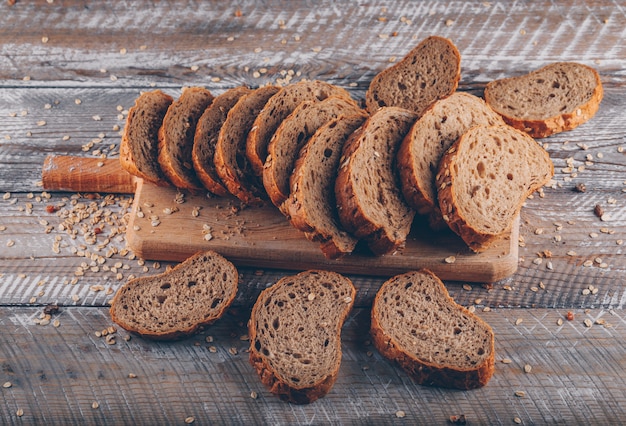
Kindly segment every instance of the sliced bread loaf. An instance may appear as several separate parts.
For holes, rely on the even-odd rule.
[[[311,270],[283,278],[260,294],[252,310],[248,326],[250,342],[250,362],[257,372],[262,382],[272,392],[284,400],[299,404],[310,403],[327,394],[335,383],[340,366],[342,354],[340,337],[343,324],[353,306],[356,291],[350,280],[335,272]]]
[[[120,146],[120,160],[122,168],[131,174],[161,186],[167,186],[168,182],[158,163],[158,132],[167,111],[173,101],[172,97],[158,90],[141,93],[129,110],[122,136]]]
[[[337,212],[334,188],[340,158],[344,143],[357,128],[362,125],[366,118],[366,114],[354,114],[333,119],[318,129],[301,150],[290,179],[291,194],[284,205],[292,225],[303,232],[309,240],[320,243],[321,250],[327,258],[336,259],[352,252],[358,240],[346,232],[340,224]]]
[[[372,114],[381,107],[392,106],[403,108],[414,111],[419,117],[430,104],[453,93],[457,89],[460,78],[460,53],[454,44],[448,39],[432,35],[424,40],[410,52],[399,62],[376,75],[371,82],[366,95],[366,103],[368,111]]]
[[[262,183],[254,173],[249,162],[246,157],[245,152],[246,139],[255,119],[268,100],[278,92],[279,88],[275,86],[265,86],[256,89],[240,98],[228,113],[219,133],[216,145],[214,160],[217,173],[229,192],[247,204],[258,205],[263,203],[264,193]]]
[[[462,92],[456,92],[450,96],[434,103],[415,123],[403,141],[399,150],[397,159],[403,194],[408,204],[420,214],[430,216],[431,226],[436,229],[445,227],[439,207],[437,196],[435,177],[442,155],[462,134],[475,125],[503,125],[504,121],[479,98],[470,94]]]
[[[290,115],[284,119],[275,132],[268,146],[268,153],[263,172],[263,185],[271,200],[283,213],[288,214],[281,206],[288,197],[290,192],[289,181],[295,162],[300,150],[317,129],[330,120],[342,115],[360,113],[365,114],[354,101],[339,97],[332,96],[320,101],[316,100],[304,101],[298,105]]]
[[[496,80],[487,84],[484,94],[486,102],[503,117],[507,123],[537,138],[547,137],[552,134],[573,129],[587,121],[595,115],[603,96],[603,89],[600,77],[593,68],[575,62],[557,62],[522,76]]]
[[[111,303],[110,312],[113,321],[125,329],[148,338],[163,340],[181,338],[195,333],[201,326],[210,324],[222,316],[235,298],[238,286],[238,273],[233,264],[215,252],[208,251],[194,255],[170,270],[158,275],[138,278],[129,281],[118,290]]]
[[[207,107],[211,104],[213,97],[209,90],[199,87],[189,87],[184,89],[180,97],[171,104],[164,118],[163,123],[159,131],[159,152],[158,159],[162,170],[172,184],[181,189],[199,190],[203,188],[194,171],[191,155],[192,152],[197,121]]]
[[[266,106],[256,118],[248,137],[246,148],[246,154],[255,173],[260,177],[263,173],[263,168],[267,155],[267,148],[271,138],[276,130],[282,122],[301,102],[309,100],[322,100],[331,96],[338,96],[351,99],[350,95],[345,89],[317,80],[311,81],[301,81],[284,87],[277,95],[270,99]]]
[[[244,86],[240,86],[228,90],[216,97],[208,108],[204,111],[197,124],[192,153],[192,159],[194,168],[198,177],[204,186],[212,193],[221,196],[227,196],[229,192],[220,179],[215,169],[214,156],[219,132],[230,110],[243,95],[247,94],[252,90]]]
[[[485,386],[494,373],[495,352],[494,347],[494,334],[490,326],[477,316],[458,304],[451,298],[442,282],[429,270],[421,270],[396,276],[385,282],[378,292],[373,303],[371,314],[371,327],[372,341],[379,352],[388,359],[395,361],[418,383],[423,385],[462,389],[471,389]]]
[[[497,237],[510,230],[513,223],[527,197],[549,181],[553,176],[554,168],[547,152],[529,135],[505,124],[504,126],[475,126],[461,136],[442,157],[437,177],[437,183],[439,203],[443,218],[453,231],[459,235],[474,252],[484,251]]]
[[[351,135],[344,147],[335,186],[335,191],[340,221],[343,227],[357,238],[366,240],[373,253],[378,255],[391,252],[405,244],[415,213],[405,202],[402,195],[396,167],[396,156],[399,145],[418,116],[414,112],[395,107],[383,107],[370,117],[363,126]]]

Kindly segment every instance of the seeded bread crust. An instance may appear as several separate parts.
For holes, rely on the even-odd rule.
[[[441,229],[445,227],[437,198],[436,175],[441,158],[446,150],[464,133],[470,128],[477,124],[490,125],[504,125],[502,118],[485,104],[483,100],[468,93],[456,92],[450,96],[434,103],[428,109],[414,124],[400,146],[397,157],[403,194],[407,203],[422,215],[428,215],[431,227],[435,229]]]
[[[603,96],[602,80],[595,69],[582,64],[571,62],[557,62],[522,76],[496,80],[487,84],[484,93],[485,101],[510,125],[536,138],[542,138],[557,133],[573,129],[591,119],[597,112]]]
[[[158,159],[162,170],[172,184],[178,188],[196,191],[204,189],[194,171],[191,157],[197,121],[214,99],[210,91],[200,87],[189,87],[183,89],[181,96],[170,105],[159,130],[159,152]]]
[[[286,276],[260,294],[252,310],[248,325],[250,342],[249,360],[265,386],[283,400],[298,404],[310,403],[329,393],[337,378],[342,358],[341,343],[341,329],[353,305],[356,291],[351,281],[342,275],[330,271],[310,270],[291,276]]]
[[[157,275],[137,278],[129,281],[117,291],[111,303],[110,312],[112,320],[126,330],[150,339],[161,340],[174,340],[192,335],[203,326],[208,325],[221,318],[236,296],[238,285],[238,271],[231,262],[215,252],[205,251],[194,255],[170,270]]]
[[[254,122],[247,139],[246,148],[246,155],[256,176],[262,176],[265,162],[267,158],[268,146],[273,135],[282,122],[301,102],[309,100],[323,100],[331,96],[338,96],[347,99],[351,99],[350,95],[345,89],[317,80],[311,81],[301,81],[284,87],[271,99],[267,103],[264,109],[259,113]]]
[[[330,259],[336,259],[353,252],[358,240],[345,231],[341,225],[337,213],[334,189],[341,153],[346,140],[366,120],[366,115],[363,113],[346,116],[341,116],[327,123],[318,129],[301,150],[290,179],[291,194],[284,205],[292,225],[297,229],[303,232],[309,240],[320,243],[320,247],[324,255]]]
[[[344,146],[335,187],[335,191],[340,221],[343,227],[357,238],[365,240],[373,253],[379,255],[390,253],[404,245],[412,223],[415,211],[406,204],[401,193],[399,178],[396,167],[396,154],[400,144],[417,117],[414,112],[395,107],[384,107],[368,118],[364,125],[352,134]]]
[[[290,190],[289,181],[296,160],[300,150],[318,128],[330,120],[345,114],[366,113],[357,106],[355,102],[341,97],[332,96],[320,101],[316,100],[304,101],[297,106],[289,116],[284,119],[274,134],[268,146],[268,152],[263,171],[263,185],[272,203],[280,209],[283,214],[288,215],[287,209],[283,208],[283,204],[289,196]]]
[[[265,86],[256,89],[240,98],[238,102],[231,108],[219,132],[214,159],[217,174],[232,195],[249,205],[262,205],[266,195],[261,182],[254,173],[249,162],[246,157],[245,152],[246,140],[255,119],[269,99],[280,90],[275,86]]]
[[[173,101],[172,97],[158,90],[141,93],[129,110],[120,145],[120,160],[122,168],[131,174],[142,178],[146,181],[154,183],[160,186],[168,186],[169,184],[158,163],[158,132],[167,111]]]
[[[395,65],[382,71],[373,78],[366,94],[366,100],[367,110],[372,114],[382,107],[401,107],[415,112],[419,117],[435,101],[450,95],[457,89],[460,78],[460,68],[461,56],[455,45],[448,39],[436,36],[430,36],[424,40]]]
[[[198,121],[194,138],[194,143],[192,153],[192,159],[194,168],[198,177],[206,189],[212,193],[219,196],[226,196],[230,194],[227,188],[225,187],[215,169],[214,156],[219,132],[230,110],[243,95],[250,93],[251,89],[244,86],[240,86],[228,90],[215,98],[211,104],[204,112]]]
[[[527,197],[550,181],[554,173],[554,167],[547,152],[529,135],[507,125],[502,126],[475,126],[462,135],[443,155],[437,175],[437,182],[439,205],[445,221],[454,232],[459,235],[473,252],[483,252],[499,237],[510,230],[514,221]]]
[[[431,271],[424,269],[392,277],[382,285],[374,300],[371,313],[371,332],[373,344],[383,356],[398,363],[418,384],[424,385],[467,390],[485,386],[493,375],[495,362],[494,335],[490,326],[480,318],[455,302],[449,295],[444,285]],[[462,362],[466,358],[470,362]]]

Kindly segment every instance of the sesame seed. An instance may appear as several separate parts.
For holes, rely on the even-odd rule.
[[[517,397],[525,397],[526,395],[527,394],[523,391],[518,391],[520,390],[516,391],[515,391],[514,395]]]
[[[10,388],[12,387],[12,383],[8,381],[3,384],[3,388]]]
[[[526,373],[530,373],[532,370],[532,366],[529,364],[525,364],[523,369],[524,369],[525,374]]]
[[[195,418],[192,416],[188,416],[190,417],[185,418],[185,420],[184,420],[186,424],[191,424],[195,422]]]

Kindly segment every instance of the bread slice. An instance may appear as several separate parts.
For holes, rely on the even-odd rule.
[[[447,97],[434,103],[415,123],[401,144],[397,158],[403,194],[407,203],[422,215],[429,215],[431,226],[436,229],[446,226],[442,219],[438,203],[435,176],[443,153],[464,133],[470,128],[476,125],[504,125],[501,117],[485,104],[483,100],[468,93],[457,92]]]
[[[320,247],[324,255],[330,259],[336,259],[352,252],[357,244],[357,239],[345,231],[341,225],[337,213],[334,189],[341,153],[346,140],[356,129],[362,125],[366,118],[366,114],[355,114],[335,118],[318,129],[301,150],[290,179],[291,193],[284,206],[292,225],[304,233],[309,240],[320,243]]]
[[[366,94],[366,106],[371,115],[380,108],[392,106],[404,108],[415,112],[420,117],[430,104],[455,92],[460,78],[460,67],[461,57],[457,48],[450,40],[437,36],[430,36],[424,40],[404,57],[401,61],[377,74],[371,82]]]
[[[382,285],[374,300],[371,313],[371,332],[373,344],[383,356],[398,363],[418,384],[466,390],[481,387],[487,384],[494,372],[495,353],[494,346],[494,334],[490,326],[480,318],[455,302],[449,295],[445,286],[432,272],[424,269],[392,277]]]
[[[287,214],[286,210],[281,207],[290,194],[289,181],[295,162],[300,150],[317,129],[330,120],[342,115],[360,113],[365,114],[354,101],[339,97],[332,96],[320,101],[316,100],[304,101],[279,125],[268,146],[268,153],[263,172],[263,185],[270,199],[283,213]]]
[[[246,148],[246,155],[253,169],[257,176],[262,176],[263,168],[267,155],[267,148],[274,133],[282,122],[301,102],[309,100],[322,100],[332,96],[337,96],[351,99],[350,94],[344,89],[318,80],[308,81],[298,82],[284,87],[277,95],[270,99],[266,106],[256,118],[248,137]]]
[[[238,284],[238,271],[231,262],[215,252],[205,251],[194,255],[170,270],[158,275],[136,278],[128,282],[117,291],[111,303],[110,312],[113,321],[125,329],[147,338],[162,340],[176,339],[188,336],[196,332],[202,326],[211,324],[222,316],[233,301],[237,292]]]
[[[158,159],[162,170],[172,184],[178,188],[196,191],[203,188],[194,171],[191,157],[197,121],[214,99],[210,91],[200,87],[189,87],[183,89],[181,96],[171,104],[164,118],[163,123],[159,131],[159,152]]]
[[[169,184],[158,163],[158,132],[167,111],[173,101],[172,97],[158,90],[141,93],[129,110],[122,136],[120,146],[120,160],[122,168],[131,174],[142,178],[146,181],[154,183],[160,186],[165,186]]]
[[[310,270],[291,276],[286,276],[260,294],[252,310],[249,323],[250,353],[250,362],[257,372],[262,382],[272,392],[284,400],[299,404],[310,403],[327,394],[331,389],[337,378],[342,356],[341,343],[341,329],[353,305],[356,291],[351,281],[340,274],[328,271]]]
[[[243,95],[250,93],[251,89],[244,86],[240,86],[228,90],[216,97],[211,104],[204,112],[198,121],[195,134],[192,155],[192,159],[194,168],[198,177],[204,186],[212,193],[219,196],[225,196],[230,194],[219,177],[215,169],[214,156],[219,132],[230,110]]]
[[[246,204],[255,205],[262,205],[265,194],[262,184],[252,170],[249,162],[246,157],[245,152],[246,139],[255,119],[268,100],[278,92],[279,88],[275,86],[266,86],[256,89],[240,98],[228,113],[227,117],[220,130],[218,137],[214,159],[217,174],[230,192]]]
[[[487,84],[484,94],[486,102],[512,126],[526,132],[535,138],[542,138],[557,133],[573,129],[587,121],[596,114],[603,96],[603,89],[600,77],[594,69],[582,64],[571,62],[557,62],[522,76],[496,80]]]
[[[402,196],[396,166],[396,155],[399,145],[417,118],[416,113],[397,107],[383,107],[370,117],[361,128],[351,135],[344,147],[335,186],[335,191],[340,221],[343,227],[357,238],[366,240],[373,253],[379,255],[391,252],[404,245],[416,212],[407,205]]]
[[[461,136],[442,157],[437,177],[438,198],[443,218],[453,231],[459,235],[474,252],[484,251],[497,237],[509,231],[514,221],[527,197],[549,181],[554,173],[553,164],[547,152],[529,135],[505,124],[504,126],[476,126]]]

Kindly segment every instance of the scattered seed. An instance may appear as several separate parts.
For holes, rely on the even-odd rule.
[[[400,410],[397,410],[395,414],[397,418],[403,418],[407,415],[406,414],[404,411]]]
[[[522,420],[518,417],[516,417],[513,419],[514,423],[519,424],[523,423],[522,422]]]
[[[585,319],[584,321],[584,325],[588,328],[592,327],[593,323],[590,319]]]
[[[3,384],[3,388],[10,388],[12,387],[12,383],[8,381]]]
[[[97,401],[93,401],[91,407],[94,409],[98,409],[99,407],[99,403]]]
[[[523,391],[518,391],[520,390],[516,391],[515,391],[514,395],[517,397],[525,397],[526,395],[527,394]]]
[[[455,262],[456,260],[455,256],[449,256],[444,259],[445,264],[446,263],[451,264]]]
[[[529,364],[525,364],[524,367],[524,372],[526,373],[530,373],[532,370],[532,366]]]
[[[563,324],[563,320],[562,318],[558,318],[556,322],[556,323],[558,326],[562,326]]]
[[[22,410],[21,408],[16,411],[16,415],[19,417],[22,417],[24,414],[23,408]]]
[[[517,320],[516,318],[515,325],[520,325],[523,321],[523,319],[522,318],[518,318]]]
[[[195,422],[195,418],[192,416],[188,416],[190,417],[185,418],[185,420],[184,420],[186,424],[191,424]]]

